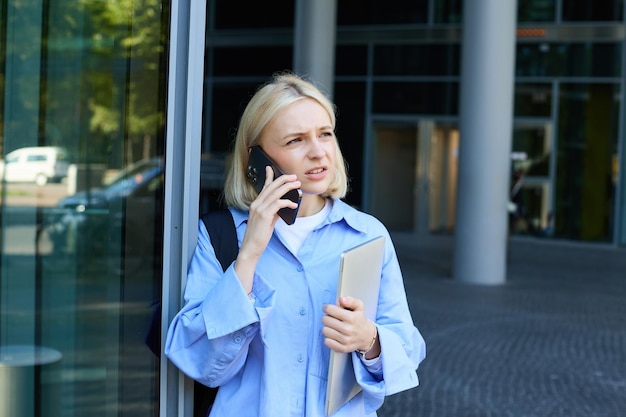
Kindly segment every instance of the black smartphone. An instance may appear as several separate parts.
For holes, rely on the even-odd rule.
[[[274,174],[274,180],[284,174],[259,146],[252,146],[250,150],[246,174],[247,180],[252,184],[256,191],[260,193],[265,183],[266,177],[266,166],[270,166],[273,170]],[[283,208],[278,211],[278,215],[289,225],[294,224],[302,197],[302,193],[301,189],[293,189],[281,197],[284,199],[288,199],[298,204],[297,209]]]

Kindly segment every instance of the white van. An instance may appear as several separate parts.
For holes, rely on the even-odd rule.
[[[0,167],[0,176],[7,182],[33,182],[41,187],[49,182],[60,182],[63,178],[67,176],[68,168],[68,163],[66,153],[64,149],[59,147],[28,147],[15,150],[7,154],[3,164]]]

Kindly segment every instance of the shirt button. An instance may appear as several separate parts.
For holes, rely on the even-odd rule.
[[[238,335],[238,337],[237,335],[234,339],[235,343],[240,344],[242,341],[242,337]]]
[[[299,272],[302,272],[303,270],[303,268],[300,264],[297,268],[298,273]]]
[[[306,311],[304,307],[301,307],[299,311],[300,315],[304,316],[306,313]]]
[[[304,359],[302,355],[300,353],[297,357],[297,361],[299,362],[303,362]]]

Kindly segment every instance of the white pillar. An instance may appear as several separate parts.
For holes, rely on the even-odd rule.
[[[506,281],[506,260],[508,225],[507,205],[509,194],[510,158],[512,135],[513,103],[517,2],[497,0],[465,0],[464,5],[460,107],[460,139],[456,220],[453,277],[460,281],[481,284],[500,284]]]
[[[336,0],[297,0],[295,14],[293,68],[297,74],[311,77],[319,87],[332,98],[333,92],[336,32]]]

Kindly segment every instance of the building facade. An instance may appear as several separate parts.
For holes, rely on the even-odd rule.
[[[302,29],[296,0],[275,3],[209,1],[65,2],[0,0],[0,145],[2,181],[0,215],[0,415],[89,415],[192,415],[191,383],[160,357],[163,330],[179,306],[187,262],[194,246],[198,213],[216,207],[224,168],[239,116],[252,92],[275,72],[293,69],[298,56],[294,39]],[[350,170],[351,188],[347,202],[379,217],[391,230],[422,234],[455,232],[459,150],[461,145],[460,102],[464,7],[488,7],[489,1],[431,0],[329,0],[335,20],[335,46],[321,59],[333,78],[324,86],[338,106],[337,135]],[[510,170],[499,173],[510,181],[509,234],[626,247],[625,124],[626,34],[624,1],[518,0],[517,16],[512,133],[501,141],[511,141]],[[12,151],[28,147],[59,147],[54,165],[63,179],[39,177],[38,183],[15,181],[11,174],[33,170],[46,156],[36,154],[25,164],[8,156]],[[160,301],[164,322],[153,312]]]

